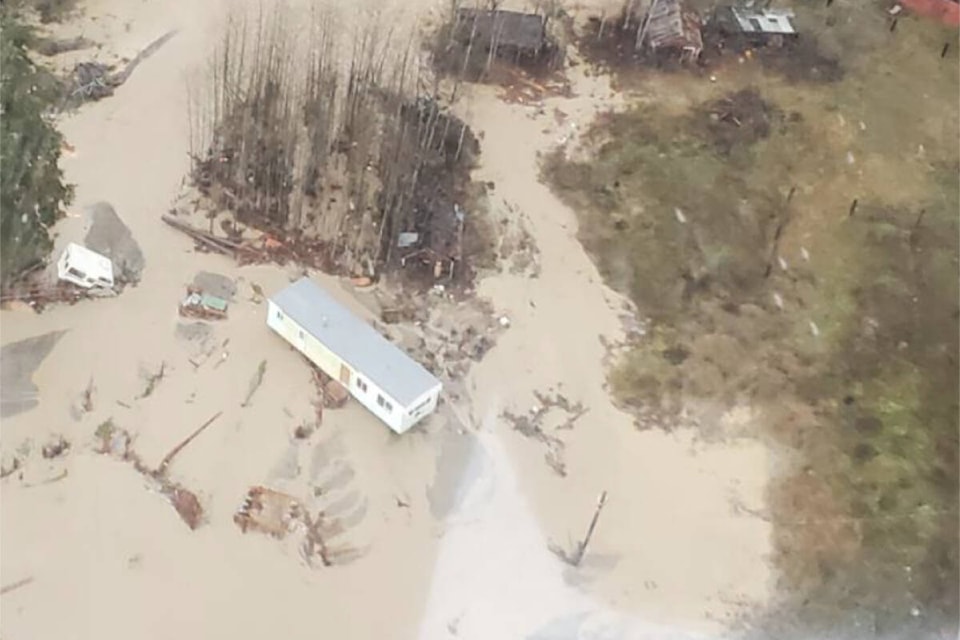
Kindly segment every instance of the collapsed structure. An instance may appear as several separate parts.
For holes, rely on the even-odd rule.
[[[694,61],[698,59],[703,49],[702,28],[701,20],[697,13],[684,7],[681,0],[653,0],[638,31],[636,46],[638,50],[645,48],[653,54],[664,54],[678,56],[681,61]]]

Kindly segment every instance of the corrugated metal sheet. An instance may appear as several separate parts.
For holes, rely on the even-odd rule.
[[[431,373],[338,302],[323,289],[308,278],[303,278],[271,297],[271,301],[291,319],[317,339],[358,373],[405,407],[442,383]]]
[[[732,12],[743,33],[750,33],[779,34],[786,35],[796,33],[791,21],[795,14],[791,10],[753,9],[732,8]]]

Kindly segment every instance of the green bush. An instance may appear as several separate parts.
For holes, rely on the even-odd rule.
[[[27,53],[30,31],[19,24],[11,11],[3,8],[0,12],[0,125],[0,283],[6,286],[25,270],[44,259],[52,244],[48,229],[60,217],[63,206],[72,198],[72,189],[64,183],[58,164],[61,151],[62,138],[51,122],[50,112],[58,97],[57,84],[50,74],[35,65]]]

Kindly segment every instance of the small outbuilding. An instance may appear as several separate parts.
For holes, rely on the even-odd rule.
[[[711,22],[723,35],[732,36],[739,36],[751,41],[760,42],[781,42],[785,39],[791,39],[797,37],[798,33],[792,21],[794,17],[794,11],[787,9],[777,9],[757,8],[749,6],[727,6],[717,8],[714,13]]]
[[[95,287],[112,289],[114,285],[114,276],[113,263],[109,258],[78,244],[70,243],[66,247],[57,263],[58,278],[87,289]]]
[[[531,60],[537,59],[552,49],[552,43],[548,36],[545,17],[539,15],[514,11],[462,8],[457,11],[455,30],[456,37],[463,46],[471,45],[476,51],[491,52],[496,56],[516,61],[524,59]]]
[[[267,324],[332,379],[339,381],[352,396],[398,434],[405,432],[436,409],[443,384],[422,366],[337,301],[327,292],[308,278],[302,278],[269,299]]]

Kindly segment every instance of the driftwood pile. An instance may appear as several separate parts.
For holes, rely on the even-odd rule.
[[[177,31],[170,31],[154,41],[146,47],[133,59],[129,62],[119,72],[113,72],[112,67],[98,62],[81,62],[75,66],[69,81],[68,101],[82,102],[101,99],[112,95],[115,89],[125,82],[140,63],[154,53],[175,35]],[[75,48],[88,44],[82,38],[77,42],[67,43]]]
[[[194,227],[170,215],[164,215],[162,219],[165,223],[192,238],[198,251],[218,253],[232,257],[242,265],[271,262],[279,264],[295,262],[304,266],[330,272],[334,270],[334,266],[331,262],[329,248],[325,242],[304,237],[279,238],[269,234],[264,234],[257,240],[239,240],[217,235]]]

